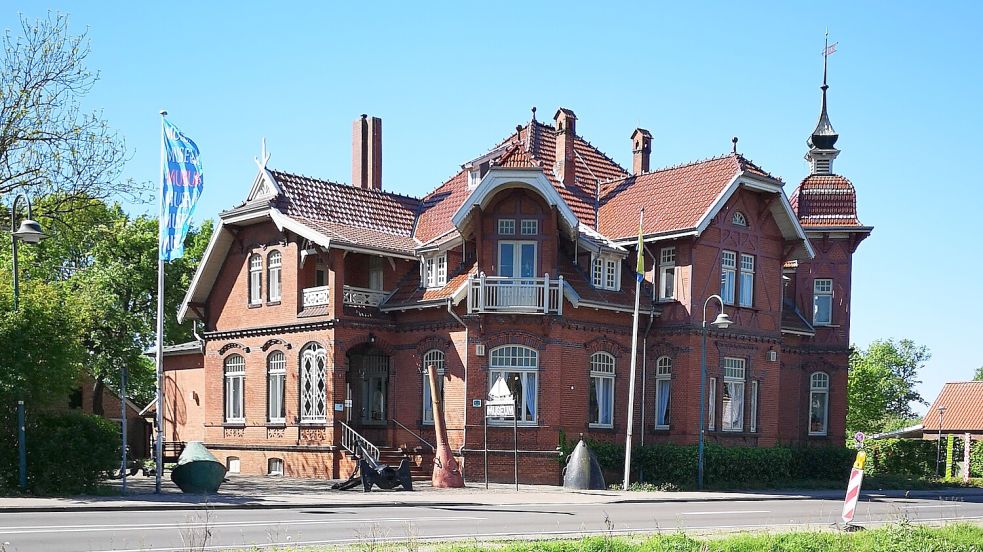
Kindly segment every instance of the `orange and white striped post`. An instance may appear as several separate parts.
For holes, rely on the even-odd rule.
[[[858,452],[856,460],[852,469],[849,481],[842,514],[842,519],[846,524],[850,524],[854,518],[856,507],[859,497],[864,473],[863,469],[866,457],[866,453],[862,450]]]

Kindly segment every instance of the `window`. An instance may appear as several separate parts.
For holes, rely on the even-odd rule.
[[[268,475],[273,476],[282,476],[284,473],[284,467],[283,460],[279,458],[269,458],[268,461]]]
[[[314,283],[315,287],[319,287],[328,285],[327,271],[325,266],[322,260],[318,259],[315,265],[315,274]]]
[[[432,402],[428,371],[431,366],[436,369],[437,376],[437,382],[440,393],[440,400],[443,400],[443,388],[445,369],[445,355],[443,351],[435,349],[426,352],[423,358],[422,375],[423,373],[423,424],[434,424]]]
[[[380,291],[383,290],[383,257],[374,256],[369,258],[369,289]]]
[[[743,307],[751,307],[753,303],[754,275],[754,256],[745,254],[741,254],[740,277],[740,284],[739,305]]]
[[[447,260],[446,255],[439,255],[441,256],[431,257],[424,260],[424,279],[425,287],[430,288],[438,288],[446,285],[447,277]]]
[[[614,394],[615,360],[611,354],[604,352],[597,352],[590,356],[589,425],[593,427],[613,427],[613,408]]]
[[[708,430],[715,430],[715,413],[716,391],[716,378],[709,378],[709,390],[708,413]]]
[[[736,253],[731,251],[722,251],[721,264],[721,287],[720,294],[725,304],[733,304],[735,297],[735,281],[736,259]]]
[[[244,387],[245,365],[242,355],[234,354],[224,359],[225,401],[225,422],[230,423],[241,423],[245,422],[244,409]]]
[[[750,411],[750,432],[756,432],[757,428],[758,393],[758,387],[759,385],[758,381],[752,381],[751,384]]]
[[[498,219],[498,235],[515,235],[515,219]]]
[[[621,264],[618,259],[614,259],[606,257],[594,256],[592,264],[592,282],[595,288],[617,291],[620,289],[620,272]]]
[[[810,402],[809,435],[826,435],[827,431],[828,409],[829,377],[826,373],[820,372],[814,372],[810,378]]]
[[[536,242],[528,241],[504,241],[499,241],[499,276],[516,278],[521,277],[534,277],[536,270]]]
[[[668,429],[670,424],[671,394],[671,382],[672,360],[668,356],[664,356],[657,359],[656,384],[656,413],[655,426],[659,429]]]
[[[285,406],[284,402],[286,367],[286,359],[284,353],[280,351],[274,351],[267,358],[267,388],[268,422],[275,423],[283,423],[285,420]]]
[[[231,456],[227,457],[226,461],[227,473],[240,473],[240,457]]]
[[[833,291],[832,279],[814,279],[814,314],[813,321],[814,325],[831,325],[831,314]]]
[[[521,235],[539,235],[539,221],[534,219],[523,219],[521,222]]]
[[[301,356],[301,423],[326,423],[326,354],[324,348],[314,342],[303,349]]]
[[[281,274],[282,254],[278,251],[274,251],[269,254],[267,261],[268,281],[268,300],[272,302],[279,302],[281,299]]]
[[[722,415],[721,428],[725,431],[743,431],[744,399],[745,377],[745,359],[724,357],[724,392],[722,402]]]
[[[527,347],[518,345],[505,345],[491,350],[489,357],[489,391],[500,376],[504,378],[510,390],[517,399],[518,407],[518,423],[534,424],[537,420],[538,380],[538,351]],[[500,418],[492,420],[499,422],[508,421]]]
[[[732,217],[732,222],[734,225],[743,226],[745,227],[749,225],[746,217],[741,211],[736,211]]]
[[[250,257],[249,268],[249,304],[256,305],[262,303],[261,291],[262,269],[262,258],[259,254],[255,254]]]
[[[664,300],[674,299],[675,270],[676,262],[676,251],[675,247],[667,247],[661,249],[660,254],[659,274],[660,279],[659,286],[659,299]]]

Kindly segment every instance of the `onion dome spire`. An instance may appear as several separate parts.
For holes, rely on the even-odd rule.
[[[807,142],[809,148],[824,149],[833,149],[838,137],[836,132],[830,122],[827,109],[827,91],[829,87],[827,83],[827,64],[829,55],[835,52],[837,42],[830,46],[828,42],[828,32],[826,32],[825,46],[823,54],[823,83],[821,87],[822,92],[821,111],[817,125]]]

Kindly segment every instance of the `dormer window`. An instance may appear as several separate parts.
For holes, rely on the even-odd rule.
[[[535,219],[522,219],[521,222],[521,235],[539,235],[539,221]]]
[[[595,288],[616,291],[620,290],[620,283],[621,277],[620,272],[621,264],[618,258],[606,256],[595,255],[592,260],[592,282]]]
[[[479,183],[482,176],[480,172],[480,168],[476,167],[470,170],[468,174],[468,188],[471,189],[475,188]]]
[[[422,281],[425,288],[440,288],[447,284],[447,259],[446,254],[437,256],[424,259],[423,264],[423,268]]]
[[[732,224],[739,226],[748,227],[748,222],[746,217],[741,211],[736,211],[732,217]]]
[[[498,235],[515,235],[515,219],[498,219]]]

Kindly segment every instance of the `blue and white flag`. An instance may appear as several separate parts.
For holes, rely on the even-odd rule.
[[[189,229],[194,208],[203,188],[203,175],[197,145],[166,119],[162,119],[162,168],[161,199],[159,225],[159,257],[163,262],[181,258],[184,252],[184,241]]]

